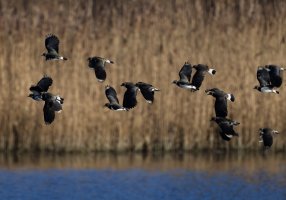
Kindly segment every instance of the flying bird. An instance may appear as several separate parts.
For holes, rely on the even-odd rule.
[[[216,72],[217,71],[213,69],[208,67],[207,65],[200,64],[192,66],[191,65],[189,62],[185,62],[179,73],[180,80],[174,80],[173,83],[182,88],[187,89],[193,92],[199,90],[200,86],[201,86],[207,72],[208,74],[214,75]],[[196,71],[192,79],[192,83],[191,81],[192,69],[193,67]]]
[[[53,82],[52,78],[46,75],[44,75],[42,79],[36,84],[38,85],[33,85],[30,87],[30,91],[33,92],[27,96],[37,101],[41,101],[42,99],[42,94],[43,92],[47,92],[49,88],[52,84]]]
[[[109,103],[106,103],[104,106],[112,110],[119,111],[128,111],[128,109],[124,107],[119,104],[119,101],[117,97],[117,94],[114,88],[108,85],[105,88],[105,94],[107,98],[109,101]]]
[[[190,81],[192,73],[192,66],[189,62],[185,62],[185,64],[184,64],[179,72],[179,80],[175,80],[172,82],[178,86],[178,87],[186,89],[192,91],[196,89],[195,86],[191,85]]]
[[[147,83],[142,82],[138,82],[134,85],[137,86],[140,90],[140,91],[145,99],[148,103],[152,104],[154,100],[154,93],[157,91],[161,91],[152,85]]]
[[[127,89],[125,92],[123,100],[123,107],[128,109],[132,109],[133,108],[137,105],[137,101],[136,96],[137,96],[137,92],[139,89],[136,85],[131,82],[125,82],[120,85],[123,86]]]
[[[194,75],[192,79],[191,85],[195,87],[195,90],[199,90],[200,86],[201,86],[206,74],[207,73],[211,75],[215,75],[216,71],[215,69],[210,68],[206,65],[202,64],[197,64],[199,65],[194,65],[193,68],[196,69],[196,73]]]
[[[89,57],[88,59],[89,63],[88,66],[93,69],[94,69],[96,78],[97,78],[99,82],[103,82],[106,78],[105,64],[108,63],[113,64],[114,62],[108,59],[103,58],[99,57]]]
[[[211,88],[213,89],[208,89],[204,92],[208,95],[212,95],[215,99],[215,109],[216,117],[223,117],[223,118],[227,116],[228,114],[227,104],[227,100],[234,102],[235,100],[235,98],[233,94],[226,93],[223,91],[217,88]]]
[[[215,121],[217,123],[221,130],[220,135],[222,139],[226,141],[230,141],[233,136],[239,136],[239,135],[233,128],[233,126],[236,126],[240,124],[239,122],[235,121],[232,120],[227,118],[221,117],[214,117],[210,120],[213,121]]]
[[[59,54],[59,42],[60,44],[58,37],[52,34],[48,34],[46,37],[45,42],[45,46],[48,52],[47,53],[43,53],[42,56],[44,56],[46,60],[67,60],[67,58],[60,55]]]
[[[257,80],[259,81],[259,85],[257,85],[253,88],[263,93],[274,93],[279,94],[279,90],[278,92],[274,87],[276,87],[272,84],[270,75],[269,71],[272,70],[267,67],[263,67],[259,66],[257,70]],[[277,80],[272,73],[274,73],[275,72],[271,72],[272,80]],[[276,84],[277,86],[277,83]]]
[[[270,128],[260,128],[259,131],[259,135],[260,139],[259,142],[263,142],[263,144],[265,148],[270,148],[272,146],[273,142],[273,135],[279,134],[280,133],[276,130],[274,130]]]
[[[51,93],[46,92],[42,94],[42,98],[45,102],[43,109],[44,116],[44,120],[47,125],[52,123],[54,121],[55,117],[55,112],[61,112],[62,110],[62,104],[64,103],[64,99],[58,95],[54,95]]]

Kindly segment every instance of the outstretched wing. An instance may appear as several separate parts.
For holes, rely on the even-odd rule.
[[[127,108],[128,109],[134,108],[137,104],[137,98],[136,100],[137,91],[136,87],[132,88],[128,88],[125,93],[124,95],[123,102],[123,107]]]
[[[228,113],[227,106],[227,101],[225,97],[217,97],[215,101],[215,109],[216,117],[221,117],[225,118],[226,117]]]
[[[199,89],[202,84],[203,81],[205,76],[206,71],[201,70],[197,70],[192,79],[192,81],[191,85],[195,86],[197,90],[198,89]]]
[[[49,106],[49,101],[46,101],[44,105],[43,111],[44,115],[44,120],[47,125],[52,123],[54,121],[55,117],[55,111],[51,109],[50,104]]]
[[[192,68],[191,64],[190,64],[186,62],[181,69],[179,73],[180,81],[190,82],[191,77],[192,73]]]
[[[105,94],[107,98],[111,104],[114,103],[120,104],[119,103],[119,101],[117,97],[117,94],[114,88],[110,86],[106,86],[105,93]]]
[[[42,92],[47,92],[49,88],[52,84],[53,82],[52,78],[47,76],[44,76],[37,84],[38,87],[41,88]]]
[[[97,77],[98,81],[103,82],[106,78],[106,72],[104,68],[100,67],[95,67],[97,68],[94,68],[96,79]]]
[[[257,70],[257,78],[261,87],[268,86],[270,85],[270,77],[269,73],[266,68],[259,67]]]
[[[275,86],[276,87],[280,87],[282,84],[283,79],[282,76],[282,70],[279,69],[281,68],[275,65],[270,65],[266,67],[270,70],[269,73],[271,85]]]
[[[48,52],[52,52],[56,51],[58,54],[59,50],[59,41],[58,37],[52,34],[50,34],[46,36],[45,42],[46,50],[47,48]]]

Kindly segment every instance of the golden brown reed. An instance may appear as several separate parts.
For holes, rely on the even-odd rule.
[[[1,122],[0,149],[5,150],[99,151],[106,150],[161,150],[221,148],[259,148],[258,135],[258,128],[269,126],[282,132],[275,140],[273,148],[285,150],[285,126],[284,121],[286,109],[283,105],[285,100],[285,85],[280,89],[281,95],[259,93],[252,88],[257,84],[256,75],[257,66],[271,63],[285,66],[285,35],[286,3],[281,1],[231,1],[219,1],[181,0],[177,1],[153,0],[124,1],[120,0],[98,1],[84,0],[56,1],[16,0],[8,1],[0,0],[0,79],[1,87],[0,96]],[[113,112],[102,108],[105,102],[104,85],[109,84],[116,87],[121,101],[125,90],[119,85],[126,81],[142,81],[151,83],[162,90],[157,95],[153,105],[148,105],[140,94],[138,107],[128,112]],[[204,89],[216,87],[235,94],[237,102],[229,103],[230,117],[242,123],[237,129],[241,136],[228,143],[220,140],[217,127],[210,119],[214,114],[213,98],[205,94]],[[50,126],[44,125],[42,110],[43,104],[26,98],[31,84],[37,82],[45,73],[53,77],[54,81],[51,92],[62,95],[65,99],[64,111],[56,116],[56,121]],[[178,77],[178,72],[183,63],[188,60],[195,64],[200,62],[215,67],[218,73],[213,77],[207,76],[199,92],[191,93],[176,87],[171,82]],[[45,62],[40,55],[44,52],[44,36],[49,33],[55,33],[60,39],[60,53],[69,58],[67,62]],[[103,84],[97,82],[93,72],[87,68],[87,57],[96,55],[109,58],[115,61],[114,65],[107,66],[107,81]]]

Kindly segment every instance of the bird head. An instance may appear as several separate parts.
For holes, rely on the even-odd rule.
[[[179,81],[175,80],[171,82],[174,84],[178,84],[176,83]]]
[[[109,108],[110,103],[105,103],[103,107],[106,108],[104,107]]]
[[[256,85],[253,89],[259,90],[259,86]]]
[[[208,95],[213,95],[213,93],[212,89],[208,89],[204,91],[206,92],[205,93]]]

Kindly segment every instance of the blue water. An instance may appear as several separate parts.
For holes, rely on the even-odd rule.
[[[155,199],[166,200],[208,199],[257,199],[261,200],[266,199],[286,199],[286,179],[285,175],[277,173],[273,174],[261,171],[255,172],[255,174],[244,176],[243,173],[223,172],[206,172],[181,169],[166,171],[154,170],[150,171],[141,169],[111,170],[81,169],[60,169],[34,170],[30,169],[26,170],[12,170],[2,169],[0,172],[0,199],[17,199],[22,200],[45,199],[54,200],[58,199],[81,200],[91,199],[96,200],[151,200]]]

